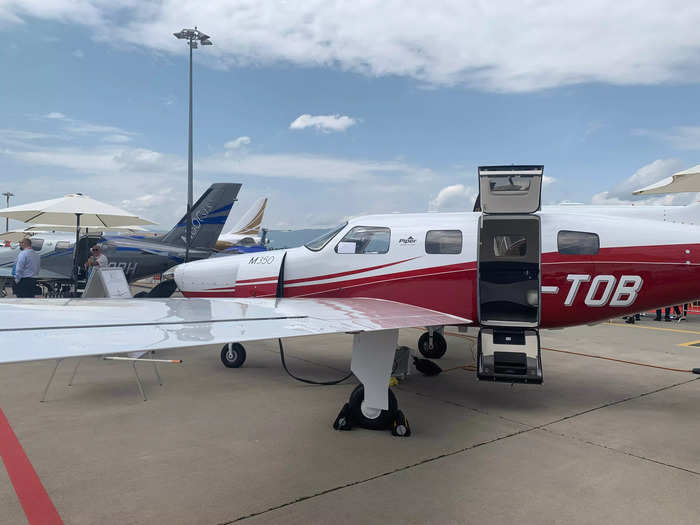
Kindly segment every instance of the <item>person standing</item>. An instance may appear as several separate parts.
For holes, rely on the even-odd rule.
[[[92,255],[89,259],[87,263],[88,267],[96,267],[104,268],[108,267],[108,260],[106,256],[102,252],[101,247],[99,244],[92,247],[91,250]]]
[[[21,241],[20,246],[21,251],[18,256],[15,269],[15,283],[16,281],[15,292],[16,296],[20,298],[30,298],[36,295],[35,291],[37,278],[40,270],[40,255],[32,249],[31,241],[28,237]]]

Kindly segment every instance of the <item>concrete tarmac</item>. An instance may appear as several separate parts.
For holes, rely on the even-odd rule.
[[[149,401],[140,398],[130,364],[83,359],[72,387],[68,385],[76,360],[66,360],[60,366],[45,403],[38,402],[53,365],[45,362],[0,366],[0,405],[65,524],[106,524],[351,523],[668,523],[699,523],[700,484],[700,376],[567,353],[562,350],[681,369],[700,367],[700,347],[678,345],[700,340],[700,315],[679,323],[654,322],[649,317],[632,326],[620,322],[542,332],[544,384],[540,386],[477,382],[475,373],[458,368],[431,378],[413,374],[394,389],[414,433],[409,439],[361,429],[336,433],[330,426],[355,385],[311,386],[291,380],[281,368],[275,340],[247,344],[248,358],[242,369],[225,369],[219,361],[219,348],[171,351],[161,356],[184,359],[184,364],[158,366],[165,385],[159,386],[150,364],[137,364]],[[348,370],[352,337],[341,335],[287,340],[288,364],[296,374],[330,380]],[[26,524],[24,513],[5,470],[0,467],[0,524]],[[448,354],[437,362],[445,369],[473,363],[472,341],[462,335],[448,337]],[[420,330],[403,330],[400,343],[414,347]]]

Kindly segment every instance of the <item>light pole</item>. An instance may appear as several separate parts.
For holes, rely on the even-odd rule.
[[[202,45],[212,45],[209,36],[201,32],[196,27],[193,29],[183,29],[177,33],[173,33],[176,38],[187,40],[189,48],[189,131],[188,154],[188,193],[186,219],[186,241],[185,262],[189,262],[189,255],[191,240],[191,233],[192,219],[191,214],[193,195],[193,121],[192,98],[192,51],[197,48],[199,43]]]
[[[6,207],[10,208],[9,207],[9,201],[11,196],[14,196],[14,194],[8,191],[9,192],[5,192],[1,195],[4,195],[6,198]],[[9,227],[9,219],[10,218],[6,217],[6,232],[8,231]]]

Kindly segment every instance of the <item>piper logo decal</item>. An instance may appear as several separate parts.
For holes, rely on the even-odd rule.
[[[574,304],[582,283],[591,282],[583,302],[590,307],[602,307],[607,305],[613,307],[627,307],[634,303],[643,284],[643,280],[640,276],[632,275],[622,275],[618,281],[614,275],[597,275],[591,280],[591,275],[585,274],[567,274],[567,281],[572,282],[564,303],[568,308]]]
[[[402,245],[411,245],[416,243],[417,242],[415,238],[412,236],[407,237],[409,238],[403,238],[399,239],[398,244]]]

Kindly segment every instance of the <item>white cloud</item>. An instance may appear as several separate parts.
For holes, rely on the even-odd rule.
[[[224,144],[224,148],[229,150],[234,149],[239,149],[250,144],[251,144],[252,140],[247,136],[242,136],[235,139],[236,140],[229,141]]]
[[[6,139],[21,140],[33,140],[51,138],[60,138],[56,135],[39,132],[34,132],[21,130],[5,129],[0,129],[0,142]]]
[[[290,179],[311,180],[323,182],[368,181],[380,177],[410,176],[415,180],[423,180],[434,175],[431,170],[410,165],[402,162],[388,161],[355,160],[319,155],[296,154],[254,154],[235,157],[223,155],[210,156],[197,161],[199,169],[211,173],[238,175],[250,175]]]
[[[268,196],[277,204],[270,211],[270,224],[284,224],[297,228],[312,225],[328,225],[340,221],[343,216],[356,214],[361,210],[371,214],[395,211],[425,211],[425,194],[440,176],[431,170],[400,161],[362,160],[303,154],[247,154],[244,149],[230,150],[195,159],[195,195],[199,195],[211,182],[243,182],[246,190],[256,196]],[[186,188],[186,158],[126,144],[68,147],[58,141],[37,143],[31,133],[26,136],[19,135],[10,144],[3,142],[0,132],[0,160],[5,166],[22,165],[31,176],[13,180],[13,189],[25,203],[71,192],[80,191],[104,201],[117,204],[158,222],[165,228],[182,215]],[[340,200],[332,197],[339,194],[344,196]],[[308,210],[306,214],[299,214],[299,209]],[[235,150],[237,156],[225,156]],[[289,199],[289,193],[294,193],[295,199]]]
[[[80,49],[76,49],[71,53],[73,57],[77,58],[77,59],[81,60],[85,58],[85,53]]]
[[[398,0],[347,2],[306,1],[231,2],[227,0],[211,0],[207,3],[177,0],[108,2],[100,0],[5,0],[0,8],[0,18],[10,24],[32,16],[91,27],[96,39],[181,54],[185,48],[172,37],[172,31],[183,26],[183,20],[194,20],[211,35],[215,44],[198,58],[222,66],[284,62],[313,67],[333,67],[375,76],[399,75],[438,85],[463,84],[486,90],[512,92],[527,91],[580,83],[599,82],[621,85],[693,82],[700,78],[700,5],[682,0],[625,2],[563,0],[555,3],[547,0],[486,2],[431,2],[416,0]]]
[[[632,195],[633,191],[642,188],[669,176],[687,167],[679,159],[658,159],[642,167],[629,177],[616,185],[610,190],[594,194],[590,203],[598,205],[623,205],[627,204],[646,205],[684,205],[696,200],[696,194],[674,194],[650,196],[638,196]]]
[[[429,211],[472,211],[474,202],[479,192],[474,187],[457,184],[442,188],[434,199],[430,200],[428,207]]]
[[[132,141],[132,137],[122,134],[111,134],[103,137],[102,140],[103,142],[116,143],[126,143]]]
[[[319,115],[315,116],[308,114],[302,114],[290,124],[289,128],[295,130],[301,130],[309,127],[313,127],[324,132],[343,131],[356,124],[357,120],[348,116],[334,115]]]
[[[545,175],[543,175],[542,180],[542,187],[545,188],[556,182],[557,179],[553,177]]]
[[[633,130],[633,135],[642,136],[647,136],[665,142],[675,149],[682,150],[692,150],[696,151],[700,150],[700,126],[677,126],[668,131],[662,132],[643,129],[639,129]]]
[[[52,112],[42,116],[46,119],[57,120],[63,123],[63,130],[71,134],[78,135],[107,134],[102,140],[106,142],[128,142],[136,133],[127,131],[115,126],[95,124],[77,119],[71,118],[62,113],[56,112]]]

